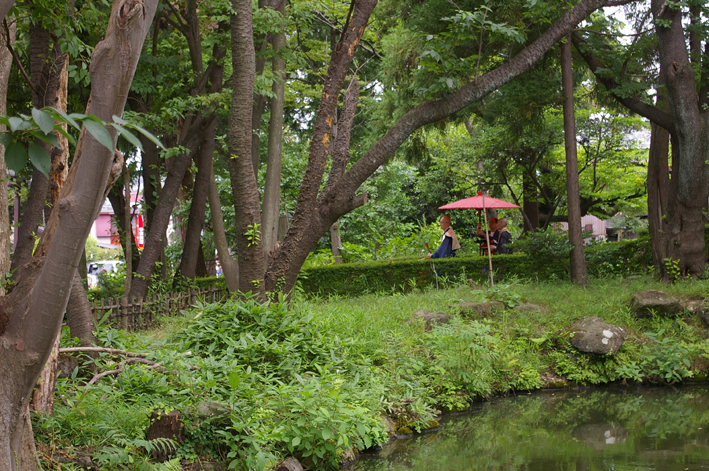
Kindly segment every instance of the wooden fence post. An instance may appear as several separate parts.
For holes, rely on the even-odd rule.
[[[128,301],[127,297],[123,297],[121,300],[120,305],[120,314],[121,318],[122,326],[124,330],[128,330]]]

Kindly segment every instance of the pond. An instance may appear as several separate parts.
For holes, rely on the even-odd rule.
[[[392,441],[379,452],[361,458],[354,469],[361,471],[398,471],[402,470],[433,471],[502,470],[539,471],[656,470],[660,471],[709,470],[709,386],[692,386],[688,387],[641,388],[621,387],[600,390],[558,391],[499,399],[478,405],[467,415],[442,418],[440,430],[409,439]]]

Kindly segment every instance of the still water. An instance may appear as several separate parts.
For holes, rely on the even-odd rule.
[[[695,386],[676,388],[621,388],[545,393],[500,399],[476,406],[470,414],[442,419],[439,431],[404,440],[393,441],[376,454],[362,457],[354,468],[359,471],[466,471],[470,470],[541,471],[656,471],[709,470],[709,386]]]

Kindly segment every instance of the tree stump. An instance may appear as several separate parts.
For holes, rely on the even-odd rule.
[[[148,430],[146,440],[153,440],[159,438],[168,438],[180,443],[183,441],[183,425],[180,419],[181,413],[177,410],[173,411],[168,414],[164,414],[162,410],[154,410],[151,414],[151,424]],[[175,451],[175,446],[164,446],[160,444],[152,452],[153,459],[162,462],[166,461]]]

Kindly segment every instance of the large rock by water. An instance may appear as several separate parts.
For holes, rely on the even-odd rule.
[[[678,299],[661,291],[655,290],[637,291],[631,301],[630,306],[631,310],[639,317],[647,317],[651,316],[653,312],[658,315],[671,316],[683,311],[683,307]]]
[[[623,329],[612,324],[606,323],[594,316],[595,317],[586,317],[567,327],[566,331],[574,334],[569,341],[574,347],[581,351],[589,353],[606,354],[615,354],[619,350],[625,339],[625,333]]]

